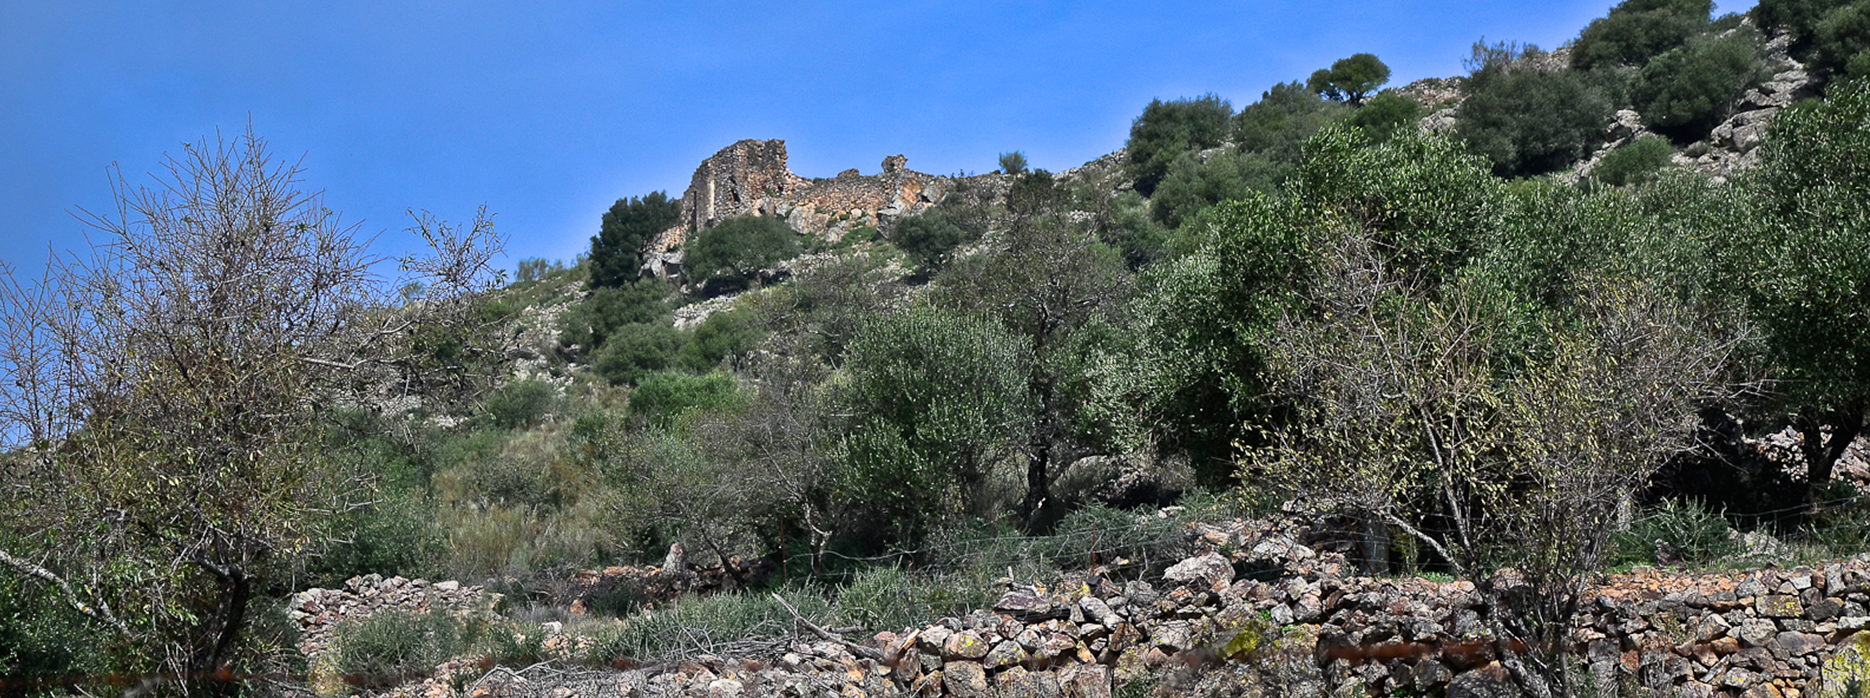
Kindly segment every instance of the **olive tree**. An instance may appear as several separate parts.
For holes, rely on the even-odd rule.
[[[1725,286],[1738,292],[1761,330],[1786,407],[1803,436],[1809,484],[1826,483],[1836,462],[1870,417],[1870,309],[1870,222],[1870,166],[1861,155],[1870,150],[1870,80],[1835,85],[1827,100],[1805,103],[1781,113],[1771,125],[1761,152],[1761,165],[1750,184],[1759,205],[1757,225],[1728,227],[1720,248],[1720,266],[1727,274]]]
[[[1031,397],[1025,382],[1032,349],[1025,340],[990,321],[928,305],[917,305],[882,316],[861,327],[850,341],[835,396],[837,413],[843,415],[842,438],[836,449],[846,475],[837,485],[839,497],[853,503],[877,524],[870,530],[879,543],[913,540],[941,517],[945,507],[969,507],[985,480],[988,468],[1011,452],[1025,432]]]
[[[1020,450],[1027,468],[1027,491],[1019,513],[1030,522],[1050,500],[1050,485],[1063,463],[1069,463],[1081,441],[1071,434],[1080,400],[1074,398],[1071,384],[1078,371],[1073,358],[1083,356],[1090,329],[1114,318],[1128,292],[1130,277],[1120,255],[1084,227],[1064,218],[1065,193],[1043,169],[1022,177],[1008,194],[1006,228],[983,243],[984,250],[957,263],[936,289],[939,302],[995,320],[1029,346],[1033,359],[1020,365],[1032,399],[1022,417],[1026,439]]]

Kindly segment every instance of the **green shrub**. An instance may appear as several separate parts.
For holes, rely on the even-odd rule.
[[[1475,45],[1474,56],[1468,63],[1473,71],[1464,89],[1467,95],[1461,107],[1457,131],[1475,152],[1489,159],[1497,176],[1526,176],[1555,171],[1568,166],[1599,139],[1612,113],[1610,102],[1588,82],[1583,74],[1573,71],[1548,72],[1525,65],[1525,60],[1538,57],[1537,47]]]
[[[1682,141],[1697,140],[1730,114],[1733,101],[1764,77],[1758,35],[1749,31],[1737,31],[1724,38],[1696,38],[1685,45],[1656,57],[1642,70],[1632,88],[1632,97],[1646,124],[1658,132]]]
[[[938,208],[901,220],[892,233],[891,242],[906,253],[919,271],[927,273],[946,267],[955,248],[974,239],[975,235],[953,221],[950,216]]]
[[[528,508],[552,503],[552,493],[557,480],[552,470],[559,457],[563,442],[554,431],[538,430],[512,433],[511,437],[502,440],[500,449],[488,455],[463,462],[436,477],[437,490],[447,501],[460,502],[493,501],[511,506]]]
[[[1811,541],[1820,545],[1831,556],[1843,557],[1860,554],[1870,549],[1870,499],[1857,490],[1853,484],[1834,481],[1825,491],[1814,494],[1814,500],[1827,502],[1808,523],[1806,532]]]
[[[1213,155],[1204,162],[1190,151],[1175,161],[1150,200],[1152,217],[1162,225],[1172,229],[1180,226],[1202,209],[1227,200],[1237,200],[1255,192],[1271,193],[1277,190],[1278,177],[1285,173],[1258,153],[1223,152]]]
[[[1371,99],[1349,116],[1348,123],[1362,129],[1372,142],[1384,142],[1399,133],[1414,134],[1418,123],[1427,111],[1415,99],[1387,92]]]
[[[759,332],[749,324],[745,312],[731,311],[713,313],[694,330],[692,335],[678,353],[677,363],[688,370],[703,373],[717,369],[726,358],[743,356],[753,348],[759,338]]]
[[[598,589],[585,598],[585,606],[590,614],[620,618],[629,616],[642,608],[650,599],[639,589],[632,585],[620,583],[614,583]]]
[[[659,191],[644,196],[618,200],[603,216],[599,235],[592,237],[589,257],[591,282],[594,287],[615,287],[627,284],[638,278],[643,248],[657,235],[680,223],[680,202]]]
[[[1028,165],[1026,157],[1022,151],[1012,151],[1014,152],[1001,153],[998,158],[998,163],[1002,172],[1009,175],[1019,175],[1025,172]]]
[[[1108,200],[1105,207],[1098,211],[1099,223],[1095,228],[1098,232],[1100,241],[1118,250],[1129,267],[1134,270],[1143,268],[1163,255],[1169,239],[1168,231],[1150,215],[1151,203],[1133,190],[1116,193]]]
[[[797,255],[800,251],[799,236],[779,217],[751,215],[728,219],[711,228],[700,231],[691,238],[685,252],[684,265],[691,283],[711,294],[746,288],[755,275]]]
[[[870,225],[866,225],[848,230],[839,238],[837,245],[842,248],[850,248],[859,244],[873,242],[881,238],[881,234],[878,228]]]
[[[716,409],[734,404],[738,397],[738,387],[733,378],[725,373],[717,372],[699,376],[681,372],[667,371],[647,375],[630,394],[629,413],[660,427],[669,427],[683,415],[696,410]]]
[[[436,522],[434,506],[418,493],[398,493],[385,496],[369,506],[349,511],[337,518],[331,544],[322,554],[308,562],[307,569],[311,585],[333,587],[354,576],[375,573],[387,576],[424,577],[434,572],[446,551],[445,535]]]
[[[448,544],[451,555],[446,565],[448,576],[465,579],[483,579],[500,574],[524,572],[528,566],[527,552],[533,533],[532,521],[521,511],[495,505],[475,507],[457,512],[449,529]]]
[[[1870,32],[1870,0],[1858,0],[1835,8],[1826,13],[1815,27],[1814,68],[1831,73],[1862,77],[1870,67]]]
[[[1782,31],[1790,33],[1793,39],[1790,49],[1793,56],[1802,60],[1813,60],[1820,51],[1819,25],[1833,13],[1854,4],[1861,4],[1861,0],[1760,0],[1750,13],[1761,30],[1770,34]]]
[[[913,576],[896,566],[873,568],[859,572],[848,586],[837,597],[838,612],[853,623],[872,630],[893,630],[910,626],[940,617],[931,609],[922,587]]]
[[[561,346],[581,346],[588,352],[598,350],[611,335],[633,325],[662,323],[670,317],[666,301],[670,290],[665,282],[655,279],[640,279],[618,287],[602,287],[595,289],[585,301],[574,306],[561,317]]]
[[[344,620],[333,631],[334,666],[347,682],[360,687],[396,685],[410,679],[424,676],[465,648],[464,626],[459,620],[444,612],[414,613],[401,609],[385,609],[362,618]]]
[[[867,532],[881,539],[909,540],[933,521],[954,486],[969,493],[984,480],[991,461],[1010,444],[1021,427],[1017,421],[1030,399],[1025,370],[1031,351],[1029,344],[996,322],[919,304],[864,324],[849,345],[845,368],[849,379],[838,386],[839,413],[850,415],[838,453],[850,467],[846,498],[872,520]]]
[[[1059,185],[1053,174],[1041,168],[1016,177],[1007,192],[1005,202],[1007,212],[1016,217],[1027,217],[1057,212],[1065,208],[1069,203],[1070,192]]]
[[[628,325],[619,329],[606,343],[593,362],[598,373],[614,385],[633,385],[650,373],[667,369],[674,364],[689,336],[669,325],[658,323]]]
[[[1611,564],[1652,564],[1657,556],[1656,543],[1660,541],[1676,549],[1684,564],[1702,566],[1713,563],[1736,551],[1735,540],[1728,523],[1721,513],[1709,510],[1698,501],[1665,500],[1663,504],[1637,519],[1629,530],[1612,536],[1612,553],[1608,557]]]
[[[610,663],[618,660],[651,661],[701,653],[723,654],[734,642],[788,635],[794,631],[794,617],[781,604],[765,593],[725,593],[702,597],[688,597],[673,604],[634,616],[621,626],[594,638],[586,652],[587,659],[599,663]],[[780,593],[805,618],[822,627],[838,625],[838,620],[822,596],[807,591],[787,590]]]
[[[505,429],[528,428],[543,419],[551,412],[558,397],[556,388],[549,383],[534,378],[510,383],[489,395],[485,402],[485,409],[489,418],[495,426]]]
[[[1136,181],[1136,189],[1146,195],[1151,194],[1174,160],[1190,149],[1204,149],[1218,146],[1226,136],[1228,123],[1234,112],[1230,103],[1216,95],[1208,94],[1194,99],[1180,99],[1168,102],[1153,100],[1133,122],[1126,146],[1127,151],[1126,174]]]
[[[549,636],[541,622],[508,622],[495,623],[486,629],[484,642],[487,660],[496,665],[527,667],[549,659],[546,642]]]
[[[0,683],[9,686],[28,686],[35,681],[55,682],[75,676],[97,675],[111,668],[108,639],[96,636],[89,621],[71,610],[43,587],[27,582],[10,571],[0,575]],[[48,691],[46,695],[61,695]]]
[[[1627,0],[1611,9],[1607,16],[1592,21],[1573,44],[1571,52],[1572,69],[1582,71],[1605,67],[1628,66],[1641,67],[1654,57],[1681,45],[1708,25],[1713,6],[1712,0]]]
[[[1301,162],[1303,143],[1323,127],[1343,119],[1352,112],[1348,106],[1324,100],[1296,81],[1275,85],[1263,93],[1260,100],[1242,109],[1232,120],[1230,127],[1233,139],[1242,152],[1257,152],[1284,169]]]
[[[1674,150],[1667,140],[1659,137],[1643,137],[1604,156],[1598,163],[1591,175],[1595,180],[1614,186],[1620,186],[1649,179],[1659,170],[1670,163]]]
[[[562,261],[539,258],[530,258],[519,261],[514,279],[516,283],[528,283],[542,280],[551,274],[565,271],[566,267]]]
[[[1226,512],[1219,499],[1198,492],[1183,499],[1184,510],[1174,516],[1158,516],[1151,512],[1130,512],[1096,504],[1070,512],[1046,535],[1022,535],[1003,529],[973,525],[950,526],[940,530],[927,545],[927,566],[945,571],[984,570],[1001,577],[1009,567],[1028,577],[1042,577],[1059,569],[1083,569],[1102,564],[1132,571],[1157,570],[1192,554],[1184,528],[1204,516]]]

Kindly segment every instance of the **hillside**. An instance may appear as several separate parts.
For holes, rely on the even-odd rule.
[[[1033,169],[1014,151],[987,174],[918,173],[903,153],[826,178],[792,172],[785,140],[740,140],[700,162],[682,192],[631,193],[599,213],[586,255],[495,269],[503,241],[487,211],[466,223],[416,218],[431,254],[399,260],[396,278],[255,137],[195,144],[156,189],[121,184],[122,221],[101,218],[99,247],[35,281],[0,284],[1,390],[0,693],[511,695],[1325,696],[1847,695],[1870,654],[1870,160],[1870,5],[1767,2],[1745,16],[1713,17],[1711,3],[1627,0],[1560,48],[1475,43],[1466,74],[1393,86],[1379,57],[1357,53],[1240,106],[1214,94],[1144,104],[1120,150],[1061,173]]]

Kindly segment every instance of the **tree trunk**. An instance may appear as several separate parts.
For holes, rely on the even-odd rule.
[[[1829,481],[1836,463],[1864,428],[1864,411],[1860,409],[1841,409],[1827,412],[1821,415],[1801,415],[1796,422],[1802,437],[1801,450],[1807,464],[1806,492],[1808,501],[1814,496],[1815,488]],[[1832,428],[1828,439],[1824,433],[1825,421]]]
[[[1033,390],[1038,401],[1039,412],[1026,449],[1027,463],[1027,492],[1020,508],[1020,515],[1030,528],[1036,521],[1041,509],[1049,498],[1050,464],[1053,458],[1054,434],[1057,430],[1053,410],[1053,383],[1043,377],[1033,381]]]
[[[1051,459],[1051,446],[1048,439],[1041,443],[1035,443],[1028,453],[1027,474],[1028,489],[1020,510],[1021,518],[1031,523],[1049,497],[1049,463]]]
[[[1389,528],[1386,522],[1376,517],[1369,517],[1360,521],[1358,534],[1361,541],[1360,547],[1363,554],[1362,566],[1364,574],[1372,576],[1386,575],[1389,571]]]
[[[223,587],[223,598],[214,615],[206,623],[206,635],[215,639],[211,647],[198,654],[188,682],[197,685],[210,695],[229,696],[238,694],[239,684],[227,670],[231,655],[246,627],[246,614],[252,595],[252,578],[241,570],[235,569],[223,574],[217,573]]]

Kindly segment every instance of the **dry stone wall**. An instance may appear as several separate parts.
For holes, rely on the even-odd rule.
[[[704,656],[660,666],[537,677],[495,672],[473,682],[472,696],[954,696],[964,698],[1105,698],[1132,681],[1160,681],[1156,695],[1241,696],[1519,696],[1490,636],[1490,606],[1472,582],[1357,577],[1340,554],[1316,552],[1305,544],[1306,530],[1269,522],[1240,520],[1194,526],[1189,535],[1211,551],[1171,565],[1158,578],[1122,581],[1103,569],[1068,576],[1056,585],[1011,583],[991,609],[854,639],[806,634],[772,656],[729,658]],[[1698,575],[1639,570],[1594,587],[1574,624],[1571,650],[1600,696],[1775,698],[1844,695],[1842,688],[1870,680],[1870,554],[1809,567]],[[428,594],[419,582],[365,579],[340,590],[304,595],[294,601],[308,615],[381,596]],[[408,695],[452,695],[447,678],[407,688]],[[458,602],[442,596],[428,604]]]
[[[398,576],[386,579],[374,574],[348,579],[341,588],[329,589],[313,588],[294,594],[290,601],[288,616],[300,629],[299,649],[308,657],[319,654],[329,647],[333,630],[342,620],[364,618],[377,612],[393,608],[422,613],[434,612],[467,613],[489,610],[498,600],[498,594],[485,594],[480,586],[463,586],[456,580],[432,583],[420,579],[412,580]]]

